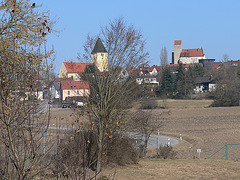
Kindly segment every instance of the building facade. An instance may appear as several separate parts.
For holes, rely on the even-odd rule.
[[[172,61],[173,61],[172,64],[177,64],[181,63],[185,64],[194,63],[199,63],[199,60],[204,59],[206,59],[202,48],[190,49],[182,49],[182,41],[180,40],[175,40],[174,43],[174,51]]]

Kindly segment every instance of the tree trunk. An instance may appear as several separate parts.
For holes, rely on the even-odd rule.
[[[104,131],[103,126],[103,122],[100,121],[99,126],[99,131],[98,146],[99,150],[98,150],[97,165],[97,172],[100,172],[101,171],[101,167],[102,163],[101,164],[102,160],[103,146]]]

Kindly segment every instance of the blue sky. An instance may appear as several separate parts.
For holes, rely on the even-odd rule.
[[[200,48],[202,47],[207,58],[215,58],[217,62],[222,59],[223,54],[228,54],[231,59],[240,59],[240,0],[147,0],[59,0],[36,0],[35,3],[42,3],[44,8],[49,9],[52,17],[56,17],[58,22],[55,29],[62,30],[59,37],[55,36],[49,37],[48,45],[50,48],[53,44],[56,52],[55,73],[59,72],[62,62],[71,60],[76,61],[77,53],[83,53],[82,47],[86,39],[87,34],[95,35],[99,33],[100,27],[106,25],[111,20],[122,17],[130,24],[133,24],[137,29],[141,30],[147,43],[147,49],[150,54],[150,65],[160,65],[159,57],[161,48],[166,45],[168,53],[168,61],[171,62],[171,53],[173,50],[173,44],[174,40],[182,40],[184,49],[191,48]]]

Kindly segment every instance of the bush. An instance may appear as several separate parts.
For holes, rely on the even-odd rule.
[[[174,150],[173,152],[173,148],[174,147],[170,146],[166,145],[168,146],[160,146],[159,151],[159,155],[158,153],[157,158],[166,159],[174,159],[176,158],[176,154],[177,154]]]
[[[139,108],[144,109],[156,109],[158,106],[157,102],[153,100],[145,100],[147,101],[143,101],[141,104],[141,107]]]
[[[235,87],[227,86],[225,87],[218,87],[214,93],[213,91],[214,101],[211,106],[216,107],[222,107],[235,106],[239,106],[240,96],[239,89]]]
[[[126,137],[120,137],[119,135],[115,135],[113,138],[108,140],[109,142],[108,148],[107,151],[107,157],[108,163],[112,163],[120,165],[122,165],[122,166],[126,164],[138,163],[139,159],[139,152],[133,146],[134,143],[136,142],[131,139]]]
[[[237,106],[239,105],[240,95],[239,91],[240,87],[240,67],[225,68],[223,67],[217,70],[216,69],[215,75],[216,83],[216,87],[215,91],[211,92],[212,97],[213,95],[214,101],[212,105],[213,106]]]
[[[58,151],[54,156],[53,163],[54,161],[54,166],[52,170],[57,174],[61,173],[64,176],[69,176],[67,169],[75,169],[75,171],[81,173],[84,169],[89,168],[95,172],[97,164],[97,159],[98,147],[97,140],[95,135],[92,131],[83,132],[77,133],[69,137],[68,135],[66,139],[63,139],[58,147]],[[139,161],[138,157],[138,152],[133,146],[131,139],[115,134],[110,138],[106,139],[105,153],[102,158],[103,165],[112,164],[123,165],[131,163],[136,163]]]

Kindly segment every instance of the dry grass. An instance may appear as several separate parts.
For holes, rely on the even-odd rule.
[[[178,107],[182,108],[197,107],[197,108],[202,107],[207,107],[214,101],[206,99],[202,100],[190,100],[174,99],[168,99],[166,100],[167,108],[180,108]],[[157,100],[159,106],[162,107],[164,106],[163,101],[164,100]]]
[[[170,109],[171,112],[169,116],[163,120],[159,119],[159,122],[163,121],[164,126],[162,129],[163,134],[178,137],[181,132],[184,140],[189,143],[179,154],[181,158],[187,158],[192,157],[192,142],[194,138],[196,144],[195,149],[198,148],[202,149],[201,157],[207,158],[216,151],[220,148],[226,143],[240,143],[239,137],[240,129],[240,107],[224,107],[218,108],[178,108]],[[240,160],[240,153],[236,153],[240,148],[239,146],[234,146],[229,150],[232,159],[236,160]],[[222,151],[213,158],[222,158],[226,157],[224,151]],[[153,110],[154,117],[158,118],[160,112],[165,110],[161,110]],[[190,154],[188,153],[190,150]]]
[[[116,170],[115,180],[128,180],[130,179],[133,180],[158,179],[170,179],[172,180],[187,179],[238,179],[240,176],[239,165],[240,167],[240,162],[227,161],[221,160],[144,160],[134,165],[129,165],[122,167],[118,167]],[[113,177],[115,169],[111,168],[107,168],[103,174],[109,177]]]
[[[50,118],[49,125],[52,127],[59,127],[72,128],[73,124],[77,118],[77,117],[81,117],[79,119],[80,122],[86,122],[88,117],[86,116],[80,116],[78,115],[81,110],[82,109],[73,109],[63,108],[61,109],[52,109],[50,112],[51,116]],[[42,115],[41,114],[40,119],[47,119],[48,114],[46,113]]]
[[[130,165],[117,168],[116,179],[187,179],[239,179],[240,175],[239,167],[240,151],[240,146],[229,146],[229,160],[225,161],[225,147],[210,159],[207,158],[227,143],[240,143],[239,137],[240,131],[240,107],[215,107],[207,108],[212,102],[208,100],[167,100],[168,109],[158,109],[152,110],[153,118],[157,119],[159,123],[163,122],[163,127],[160,131],[162,135],[166,135],[178,139],[181,132],[184,140],[175,146],[174,145],[174,150],[178,152],[177,156],[181,159],[173,160],[156,160],[146,159],[135,165]],[[195,152],[198,148],[202,150],[200,158],[193,160],[193,138],[195,141]],[[164,118],[163,120],[160,114],[164,111],[170,111],[170,115]],[[148,155],[151,156],[156,153],[156,149],[157,148],[148,149]],[[113,169],[108,168],[104,174],[107,175],[113,173]],[[194,154],[198,157],[197,153]]]
[[[161,135],[166,135],[178,139],[181,132],[183,139],[178,145],[174,146],[174,150],[178,152],[178,160],[157,160],[145,159],[138,164],[119,167],[117,169],[116,179],[238,179],[240,176],[239,165],[240,167],[240,146],[233,146],[229,147],[229,161],[224,160],[225,158],[225,150],[223,149],[218,153],[211,158],[213,159],[206,159],[226,143],[240,143],[239,137],[240,131],[240,107],[222,107],[218,108],[214,107],[208,107],[212,101],[210,100],[167,100],[167,105],[168,109],[156,109],[152,110],[153,118],[157,120],[159,123],[163,123],[163,128],[159,130]],[[65,124],[70,126],[74,119],[72,115],[73,111],[69,109],[61,109],[59,110],[53,110],[51,123],[56,121],[56,119],[62,119],[57,123]],[[201,159],[192,160],[193,154],[193,138],[195,141],[195,151],[198,147],[202,150]],[[114,169],[107,168],[103,174],[107,176],[114,173]],[[170,111],[170,114],[163,119],[160,114],[165,111]],[[157,152],[154,148],[149,150],[148,156],[150,156]],[[157,102],[161,105],[162,101],[161,100]]]

